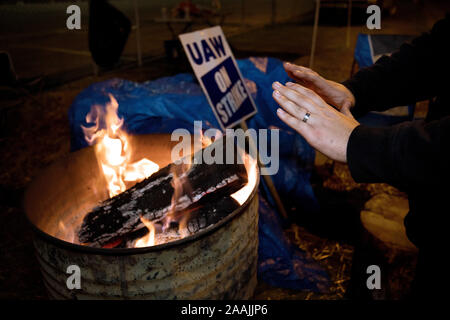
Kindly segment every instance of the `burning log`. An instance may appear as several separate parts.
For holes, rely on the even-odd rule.
[[[159,232],[156,237],[156,244],[167,242],[167,239],[175,240],[180,239],[180,235],[191,235],[203,230],[217,223],[235,210],[239,208],[240,204],[236,200],[229,196],[225,196],[215,201],[207,201],[203,204],[196,204],[196,206],[177,213],[180,216],[187,216],[187,223],[182,225],[174,221],[169,227],[167,234],[164,232]],[[103,248],[127,248],[134,247],[137,240],[147,235],[150,231],[146,228],[142,228],[127,234],[121,237],[117,237],[102,245]],[[162,228],[161,221],[154,225],[157,230],[161,230]]]
[[[224,197],[216,202],[210,202],[206,203],[197,210],[191,213],[186,227],[190,234],[193,234],[207,228],[208,227],[217,223],[240,206],[238,202],[231,197]]]
[[[170,213],[182,211],[197,206],[201,199],[203,203],[212,203],[241,189],[247,182],[246,167],[242,164],[218,164],[192,163],[190,168],[186,170],[186,164],[180,164],[172,163],[124,192],[102,203],[85,216],[78,234],[80,243],[92,246],[101,246],[114,240],[136,231],[144,227],[141,217],[153,222],[160,221]],[[213,154],[221,147],[224,158],[227,153],[225,139],[221,139],[193,156],[198,159],[204,159],[204,153]],[[228,150],[234,152],[235,163],[243,163],[236,160],[239,156],[235,145],[233,145],[234,150]]]

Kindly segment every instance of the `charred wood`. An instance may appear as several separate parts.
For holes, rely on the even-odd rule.
[[[144,227],[140,219],[141,216],[148,220],[155,222],[162,220],[169,212],[179,212],[195,206],[204,198],[211,202],[216,202],[224,196],[228,196],[243,187],[247,182],[246,168],[243,164],[218,164],[192,163],[186,171],[186,164],[178,164],[172,163],[126,191],[112,198],[105,201],[88,213],[84,218],[78,233],[80,243],[92,246],[102,246]],[[203,153],[213,151],[209,148],[222,148],[223,156],[227,153],[225,139],[221,139],[198,153],[194,157],[200,155],[203,159]],[[234,145],[235,163],[237,163],[238,154]]]

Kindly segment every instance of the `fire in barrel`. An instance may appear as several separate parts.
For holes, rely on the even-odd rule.
[[[140,247],[149,246],[185,237],[216,223],[240,206],[246,189],[238,193],[248,182],[245,160],[246,155],[233,143],[227,143],[225,136],[214,143],[200,136],[203,146],[209,145],[196,153],[160,169],[157,164],[145,158],[130,164],[132,150],[126,134],[122,129],[123,122],[118,115],[118,102],[110,95],[111,101],[104,109],[99,106],[94,106],[86,118],[88,123],[94,123],[89,127],[83,127],[86,139],[91,144],[95,144],[96,157],[107,182],[110,198],[99,205],[86,215],[78,232],[79,242],[84,245],[107,248],[124,247]],[[204,155],[212,156],[217,163],[205,164]],[[127,190],[127,185],[139,182]],[[215,152],[220,153],[221,157],[216,156]]]
[[[86,118],[88,125],[84,129],[87,140],[92,146],[73,153],[43,171],[30,186],[25,196],[25,207],[28,218],[36,230],[35,246],[47,289],[53,298],[102,299],[133,298],[145,299],[250,298],[256,285],[258,230],[258,207],[257,188],[259,177],[256,161],[234,142],[230,143],[226,136],[213,141],[201,137],[200,147],[179,161],[171,162],[172,143],[169,135],[156,134],[139,136],[126,134],[118,112],[118,102],[111,96],[111,102],[104,108],[94,106]],[[68,265],[78,265],[82,271],[81,290],[72,291],[66,287]],[[198,161],[212,155],[218,162]]]

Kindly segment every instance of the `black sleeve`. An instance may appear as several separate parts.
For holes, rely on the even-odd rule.
[[[385,182],[405,191],[409,191],[418,187],[423,188],[429,187],[433,188],[449,177],[450,151],[450,116],[440,120],[426,123],[421,121],[406,122],[392,127],[372,128],[361,125],[355,128],[350,136],[347,148],[347,160],[353,178],[358,182]]]
[[[415,39],[409,44],[403,44],[400,49],[389,57],[385,56],[381,58],[371,67],[363,68],[350,79],[342,83],[355,95],[356,106],[351,111],[357,116],[362,115],[369,111],[383,111],[395,106],[404,105],[431,98],[446,89],[447,81],[442,81],[447,77],[450,64],[449,60],[450,20],[450,14],[445,19],[438,21],[430,31]]]

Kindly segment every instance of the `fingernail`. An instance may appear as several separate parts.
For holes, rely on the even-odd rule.
[[[280,108],[277,109],[277,114],[281,115],[284,114],[284,111]]]
[[[277,81],[273,83],[273,86],[276,88],[280,88],[281,86],[281,84]]]
[[[290,82],[286,82],[286,86],[290,87],[294,85],[294,83]]]
[[[281,97],[281,95],[279,91],[277,90],[276,90],[273,92],[274,96]]]

